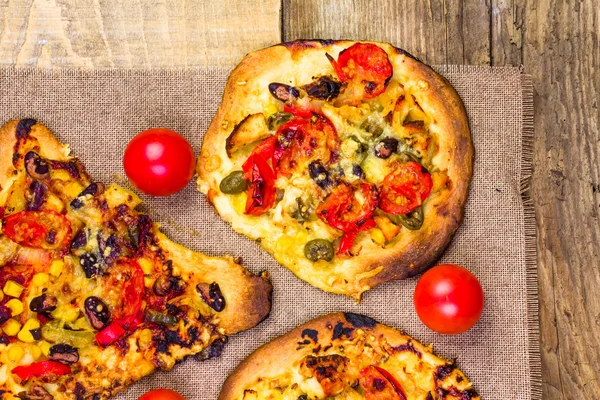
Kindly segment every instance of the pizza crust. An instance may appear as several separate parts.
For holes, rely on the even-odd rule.
[[[413,347],[413,353],[417,352],[421,354],[420,360],[425,364],[440,367],[452,366],[446,377],[438,382],[439,387],[446,387],[453,386],[462,391],[472,390],[472,385],[460,370],[456,369],[453,363],[433,354],[430,346],[425,346],[404,333],[398,330],[376,322],[370,318],[350,313],[334,313],[314,319],[300,326],[264,345],[256,350],[235,368],[224,383],[219,396],[219,400],[237,400],[244,399],[244,391],[256,387],[257,382],[270,380],[281,376],[300,363],[303,358],[313,355],[317,356],[322,353],[313,350],[320,345],[320,349],[333,349],[327,354],[347,354],[345,344],[350,342],[358,335],[366,335],[372,343],[384,341],[388,347],[409,346]],[[299,346],[307,337],[307,331],[315,331],[311,334],[317,337],[317,341],[309,346],[303,347]],[[347,336],[342,335],[338,338],[334,339],[336,327],[342,326]],[[470,399],[478,399],[479,395],[474,394]]]
[[[442,254],[462,221],[472,173],[473,151],[467,116],[461,100],[447,80],[404,51],[385,43],[375,43],[386,51],[394,68],[394,78],[405,79],[403,83],[414,88],[414,95],[423,109],[434,120],[429,129],[435,129],[439,150],[434,159],[435,166],[446,170],[453,185],[441,193],[432,194],[424,204],[425,222],[420,230],[405,232],[393,246],[385,249],[369,245],[364,247],[359,256],[341,260],[337,257],[324,268],[312,268],[309,261],[268,250],[278,261],[307,282],[324,290],[360,298],[361,293],[384,282],[416,275],[431,266]],[[199,189],[204,192],[222,217],[233,225],[234,229],[256,240],[257,227],[244,216],[234,212],[219,189],[219,182],[233,166],[226,152],[226,139],[235,125],[251,114],[264,112],[264,105],[269,103],[271,95],[267,89],[269,83],[278,82],[294,85],[307,84],[315,76],[332,74],[332,69],[324,53],[337,57],[339,52],[355,43],[351,41],[298,41],[274,46],[248,54],[232,72],[225,88],[222,102],[205,136],[197,167]],[[277,230],[266,229],[270,236]]]

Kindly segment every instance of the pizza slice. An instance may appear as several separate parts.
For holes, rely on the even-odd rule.
[[[227,379],[221,391],[219,400],[314,400],[318,399],[337,400],[473,400],[480,398],[470,382],[454,363],[433,355],[431,346],[424,346],[404,333],[379,323],[368,317],[350,313],[336,313],[317,318],[262,346],[241,363]]]
[[[157,369],[168,370],[178,361],[194,354],[200,360],[219,355],[227,336],[255,326],[267,316],[270,310],[271,286],[266,276],[255,276],[236,263],[231,257],[215,258],[191,251],[169,240],[148,216],[135,210],[141,201],[136,194],[115,184],[106,185],[92,180],[79,160],[71,155],[68,146],[60,143],[45,126],[30,118],[10,122],[0,129],[0,216],[2,223],[0,238],[0,393],[2,399],[103,399],[111,396]]]
[[[434,263],[442,254],[462,221],[472,170],[473,150],[466,113],[460,98],[448,82],[430,68],[403,51],[385,43],[338,41],[298,41],[278,45],[248,54],[231,74],[224,92],[222,103],[205,136],[197,166],[199,188],[233,229],[256,241],[281,264],[312,285],[327,291],[355,297],[381,283],[418,274]]]

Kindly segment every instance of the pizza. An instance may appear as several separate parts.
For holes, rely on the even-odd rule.
[[[381,283],[414,275],[424,270],[439,258],[462,221],[472,172],[473,150],[466,112],[458,95],[445,79],[409,54],[388,44],[344,41],[297,41],[274,46],[248,54],[229,76],[221,104],[204,138],[197,167],[199,188],[233,229],[256,241],[280,263],[302,279],[323,290],[360,298],[361,293]]]
[[[258,349],[242,362],[227,379],[222,388],[219,400],[313,400],[317,399],[340,400],[472,400],[480,398],[470,382],[454,363],[434,355],[430,346],[424,346],[409,336],[393,328],[380,324],[368,317],[350,313],[337,313],[324,316],[308,322]]]
[[[191,251],[169,240],[146,214],[135,211],[141,200],[135,193],[113,183],[105,185],[90,178],[80,161],[71,155],[68,146],[60,143],[48,128],[32,119],[10,121],[0,129],[0,217],[2,222],[0,240],[0,398],[41,400],[62,399],[102,399],[110,397],[155,370],[170,370],[177,361],[193,355],[200,360],[219,355],[228,335],[253,327],[266,317],[270,310],[271,286],[266,276],[255,276],[236,263],[231,257],[215,258]]]

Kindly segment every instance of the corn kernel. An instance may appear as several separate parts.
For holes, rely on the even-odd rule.
[[[277,241],[276,246],[278,251],[285,251],[292,245],[292,241],[291,238],[286,235],[284,235]]]
[[[24,348],[18,345],[14,345],[9,348],[8,352],[8,356],[9,360],[15,363],[19,362],[24,356],[25,354]]]
[[[17,320],[13,319],[8,319],[4,324],[2,328],[3,331],[6,335],[11,336],[16,336],[18,333],[21,327],[21,325]]]
[[[142,330],[138,339],[138,345],[140,349],[145,350],[152,345],[152,331],[149,329],[142,329]]]
[[[144,277],[144,280],[145,286],[149,288],[153,286],[154,282],[154,279],[150,277]]]
[[[149,260],[145,258],[140,258],[139,260],[138,258],[138,263],[142,269],[145,275],[146,274],[152,274],[154,271],[154,267],[153,263]]]
[[[5,306],[9,308],[11,311],[11,316],[15,316],[21,314],[24,310],[24,306],[22,302],[20,300],[16,299],[12,299],[5,303]]]
[[[380,245],[384,245],[385,243],[385,238],[382,231],[378,228],[373,228],[371,231],[371,237],[374,242]]]
[[[17,336],[19,340],[28,343],[33,343],[35,340],[30,330],[40,329],[40,324],[38,320],[33,318],[27,320],[20,331]]]
[[[296,236],[297,242],[301,243],[305,243],[306,242],[308,238],[308,233],[305,231],[307,230],[301,229]]]
[[[231,202],[232,200],[234,210],[239,214],[244,214],[245,210],[245,206],[247,201],[247,195],[244,191],[240,194],[235,196],[230,196],[232,197]]]
[[[3,289],[4,293],[7,295],[18,298],[22,293],[24,289],[24,287],[20,284],[12,280],[8,280],[5,285]]]
[[[78,319],[80,313],[79,309],[75,308],[69,308],[61,315],[61,319],[65,321],[66,322],[72,322]]]
[[[38,346],[43,354],[46,356],[48,356],[52,345],[49,343],[45,341],[41,341],[38,345]]]
[[[49,281],[49,275],[46,273],[42,272],[34,275],[32,279],[32,283],[37,286],[42,286],[46,285]]]
[[[64,267],[64,261],[62,260],[53,260],[50,266],[49,271],[50,274],[56,277],[60,276]]]
[[[1,303],[4,299],[4,292],[0,290],[0,301]]]
[[[34,359],[36,359],[36,360],[40,358],[42,354],[42,352],[41,348],[37,345],[33,344],[35,345],[31,345],[28,350],[29,354],[31,354]]]

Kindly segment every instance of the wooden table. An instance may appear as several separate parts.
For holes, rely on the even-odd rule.
[[[204,0],[0,0],[0,63],[22,65],[108,67],[154,67],[200,65],[235,65],[246,52],[279,42],[303,38],[347,38],[389,41],[417,56],[429,64],[523,65],[526,72],[533,74],[535,91],[535,168],[532,190],[537,215],[544,399],[600,399],[600,152],[600,8],[596,0],[531,0],[527,1],[489,0],[445,0],[413,1],[391,0]]]

